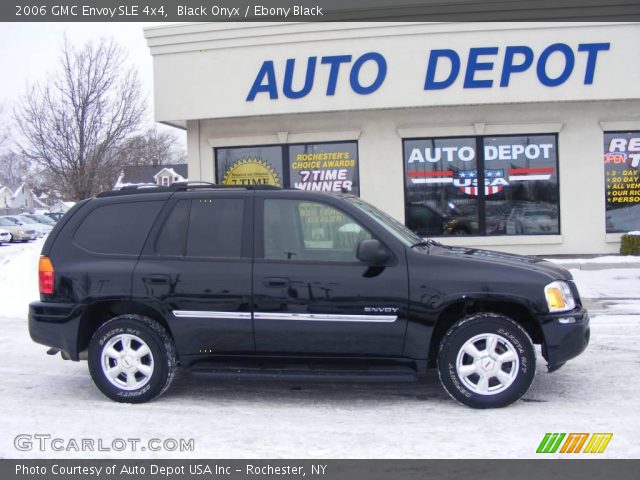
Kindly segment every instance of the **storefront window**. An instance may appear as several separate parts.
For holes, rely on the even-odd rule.
[[[357,142],[327,142],[328,143],[280,145],[249,147],[216,148],[215,152],[216,164],[216,179],[218,183],[230,185],[248,185],[261,184],[281,186],[313,191],[342,192],[359,195],[358,155]]]
[[[460,235],[512,235],[559,234],[559,202],[557,168],[556,135],[510,136],[404,140],[405,156],[406,225],[421,236]]]
[[[346,143],[330,143],[295,145],[289,146],[290,186],[295,188],[314,191],[345,192],[359,194],[359,185],[357,159],[357,145],[354,141]]]
[[[479,235],[477,183],[476,138],[451,138],[447,139],[405,140],[406,225],[420,236],[454,235]]]
[[[621,133],[604,133],[604,158],[606,205],[606,233],[621,233],[640,230],[640,132],[625,132]]]
[[[266,185],[283,186],[283,163],[282,148],[278,146],[259,146],[257,147],[225,148],[216,148],[216,174],[218,183],[228,185]]]

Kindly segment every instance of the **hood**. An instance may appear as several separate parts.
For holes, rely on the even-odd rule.
[[[571,273],[566,269],[555,264],[539,258],[496,251],[473,248],[448,246],[437,243],[433,243],[424,251],[431,256],[450,257],[488,263],[494,266],[512,267],[530,271],[547,275],[556,280],[572,280]]]

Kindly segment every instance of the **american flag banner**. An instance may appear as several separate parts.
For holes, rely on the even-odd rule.
[[[477,196],[479,191],[478,182],[478,175],[476,169],[469,170],[447,171],[416,171],[408,172],[407,174],[413,184],[451,185],[468,195]],[[484,169],[485,182],[484,193],[487,196],[501,192],[503,188],[513,182],[544,180],[549,180],[554,172],[554,168],[512,168],[507,170],[507,176],[504,169]]]

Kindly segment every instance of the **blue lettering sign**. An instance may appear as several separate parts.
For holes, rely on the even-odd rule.
[[[586,64],[582,81],[584,85],[593,85],[599,53],[610,50],[610,43],[580,43],[576,49],[565,43],[554,43],[543,49],[537,56],[533,49],[525,45],[506,46],[502,55],[499,46],[470,47],[465,58],[460,52],[450,49],[434,49],[429,52],[424,84],[424,91],[447,89],[455,84],[464,69],[461,87],[465,89],[493,88],[499,76],[499,86],[503,88],[509,86],[513,76],[535,69],[535,77],[542,86],[557,87],[567,82],[575,70],[577,55],[586,54]],[[329,67],[317,69],[318,57],[314,56],[307,57],[303,84],[297,88],[293,85],[296,62],[301,63],[299,59],[287,58],[281,79],[283,96],[290,99],[304,98],[312,92],[317,75],[326,75],[326,96],[334,96],[337,90],[342,66],[349,69],[349,88],[357,95],[368,95],[377,91],[385,82],[388,67],[385,57],[377,52],[368,52],[354,59],[351,55],[328,55],[320,58],[320,64]],[[273,60],[266,60],[262,64],[247,96],[246,101],[254,101],[259,94],[268,94],[270,100],[279,99],[279,80]],[[361,71],[366,65],[376,68],[373,81],[362,84]],[[559,73],[549,71],[548,66],[551,58],[560,66]]]
[[[536,70],[538,78],[543,85],[553,87],[560,85],[568,79],[573,70],[575,62],[573,51],[569,46],[563,43],[556,43],[543,50],[538,60]],[[561,74],[557,78],[552,78],[547,75],[546,68],[546,64],[550,56],[556,52],[560,52],[564,57],[564,68]]]
[[[352,59],[352,55],[337,55],[333,56],[328,56],[322,57],[321,62],[323,64],[330,64],[330,70],[326,93],[327,96],[331,96],[335,95],[336,88],[340,66],[343,63],[350,63]]]
[[[253,101],[258,93],[265,92],[269,94],[270,99],[277,99],[278,97],[277,87],[275,75],[274,62],[269,60],[264,62],[263,63],[259,71],[247,97],[246,101]],[[267,83],[262,83],[266,80]]]
[[[295,64],[295,59],[288,59],[286,63],[285,73],[283,87],[283,92],[285,96],[292,99],[296,99],[304,97],[310,92],[313,86],[317,57],[313,56],[308,59],[304,85],[300,90],[294,91],[292,87]]]
[[[486,48],[471,48],[469,54],[469,59],[465,75],[464,88],[491,88],[493,84],[493,80],[475,80],[475,72],[479,70],[485,70],[489,71],[493,70],[493,62],[478,62],[478,56],[497,55],[498,51],[498,47],[488,47]]]
[[[386,76],[387,68],[386,60],[384,58],[381,54],[375,52],[371,52],[363,55],[357,59],[352,68],[350,75],[350,84],[353,91],[358,94],[365,95],[371,94],[381,86]],[[370,86],[362,86],[359,79],[359,71],[366,61],[372,61],[376,63],[378,71],[375,79]]]
[[[533,51],[530,47],[524,46],[508,46],[506,49],[505,56],[500,83],[500,87],[505,87],[509,85],[510,77],[512,73],[520,73],[525,71],[532,65],[534,57]],[[522,55],[522,62],[518,63],[514,63],[515,57],[517,55]]]
[[[446,89],[454,82],[458,75],[460,70],[460,58],[455,51],[448,49],[437,49],[431,51],[429,58],[424,88],[426,90]],[[450,68],[448,76],[442,80],[436,80],[437,65],[440,58],[447,58],[450,62]]]

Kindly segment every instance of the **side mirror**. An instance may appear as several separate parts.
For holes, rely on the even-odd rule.
[[[367,265],[376,266],[382,266],[386,264],[391,257],[391,255],[387,248],[379,241],[375,239],[367,239],[362,241],[357,245],[356,255],[359,260]]]

